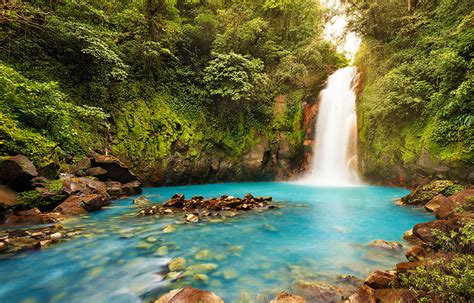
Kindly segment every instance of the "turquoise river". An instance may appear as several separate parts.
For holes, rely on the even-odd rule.
[[[419,208],[399,206],[393,201],[408,193],[406,189],[370,186],[339,188],[314,187],[290,183],[229,183],[225,184],[154,188],[146,188],[143,194],[153,203],[162,203],[176,193],[213,197],[224,195],[243,196],[250,191],[255,196],[272,196],[279,209],[245,213],[222,221],[186,224],[181,216],[161,218],[137,217],[138,208],[130,202],[133,198],[116,201],[105,210],[67,222],[66,227],[81,228],[84,232],[76,238],[40,251],[26,253],[0,262],[0,303],[19,302],[147,302],[170,290],[188,284],[213,291],[227,302],[241,302],[245,301],[268,302],[280,290],[291,291],[296,281],[330,281],[338,275],[349,274],[363,278],[375,269],[387,269],[404,260],[404,251],[387,252],[366,246],[373,240],[380,239],[403,242],[402,235],[415,224],[433,219],[431,215]],[[170,259],[184,256],[187,266],[211,262],[213,267],[197,280],[190,277],[174,282],[163,279],[163,272]],[[172,223],[176,228],[174,232],[166,233],[162,229]]]

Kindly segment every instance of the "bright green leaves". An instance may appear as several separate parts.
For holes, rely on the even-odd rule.
[[[247,100],[251,97],[251,92],[255,89],[257,85],[262,85],[265,80],[265,76],[263,73],[264,65],[261,60],[238,54],[232,52],[227,54],[215,54],[215,58],[211,60],[205,70],[204,80],[207,84],[211,94],[225,98],[229,98],[234,101]]]

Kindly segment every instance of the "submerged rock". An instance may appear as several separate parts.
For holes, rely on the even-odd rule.
[[[225,303],[222,299],[213,293],[208,291],[201,290],[187,286],[188,287],[171,291],[154,302],[155,303],[196,303],[200,302],[211,303]]]
[[[369,246],[372,247],[384,249],[389,250],[395,250],[403,248],[402,244],[401,244],[397,242],[391,242],[383,240],[374,240],[373,242],[369,243]]]
[[[303,297],[290,294],[286,292],[281,292],[269,303],[307,303],[307,302]]]
[[[216,270],[218,267],[218,265],[213,263],[205,263],[201,264],[198,264],[192,265],[186,268],[186,270],[192,272],[196,274],[201,273],[207,273],[207,272]]]
[[[171,260],[168,265],[168,267],[171,272],[176,271],[178,271],[184,269],[186,266],[186,259],[182,257],[180,257]]]
[[[149,200],[146,197],[142,196],[137,198],[132,201],[133,204],[141,206],[149,204]]]

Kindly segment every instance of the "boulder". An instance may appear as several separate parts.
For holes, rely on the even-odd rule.
[[[286,292],[281,292],[269,303],[307,303],[307,301],[303,298],[300,296],[293,295]]]
[[[421,266],[425,266],[427,263],[423,261],[416,261],[412,262],[403,262],[399,263],[396,265],[396,269],[397,273],[404,273],[410,270],[416,269],[416,268]]]
[[[42,176],[38,176],[30,180],[31,184],[31,187],[34,188],[40,187],[41,188],[46,188],[48,183],[48,179]]]
[[[13,189],[6,185],[0,185],[0,205],[8,206],[12,206],[16,204],[17,202],[17,193]]]
[[[95,155],[93,159],[94,166],[100,167],[107,171],[107,177],[112,181],[117,181],[123,183],[127,183],[132,182],[138,180],[136,176],[132,174],[128,168],[119,160],[115,158],[110,156],[100,155]]]
[[[439,194],[432,199],[425,205],[425,209],[426,209],[431,212],[436,213],[440,206],[444,204],[451,203],[450,199],[441,194]]]
[[[105,183],[87,178],[82,177],[80,178],[68,178],[64,179],[63,184],[63,191],[69,195],[85,195],[96,194],[104,196],[107,196],[107,188]]]
[[[372,247],[384,249],[389,250],[395,250],[403,248],[402,244],[401,244],[397,242],[391,242],[383,240],[374,240],[373,242],[369,243],[369,246]]]
[[[213,293],[208,291],[201,290],[187,286],[181,289],[174,290],[163,296],[153,303],[196,303],[200,302],[211,303],[225,303],[222,299]]]
[[[424,205],[436,196],[442,193],[450,187],[454,185],[453,181],[445,180],[438,180],[430,183],[426,185],[418,187],[418,188],[408,195],[402,198],[402,200],[405,204],[416,205]]]
[[[5,218],[4,224],[9,225],[21,225],[25,224],[27,225],[42,224],[55,223],[61,221],[65,217],[59,213],[52,212],[50,213],[43,213],[39,210],[37,208],[33,208],[33,209],[21,211],[14,213],[7,214]]]
[[[38,176],[44,177],[47,179],[51,180],[56,179],[59,175],[61,168],[58,163],[52,162],[38,169]]]
[[[120,182],[114,181],[106,181],[105,183],[107,192],[111,197],[118,198],[122,195],[122,185]]]
[[[88,194],[90,195],[81,196],[73,195],[69,197],[54,210],[66,215],[78,215],[98,210],[105,206],[110,204],[108,196],[97,194]]]
[[[122,185],[122,194],[124,194],[126,196],[133,196],[138,195],[142,193],[141,183],[138,181],[134,181]]]
[[[17,156],[8,157],[0,159],[0,184],[8,185],[14,189],[19,191],[23,191],[31,188],[30,180],[38,175],[37,171],[33,163],[26,157],[22,155],[15,155]]]
[[[406,258],[410,261],[419,261],[424,260],[427,256],[427,252],[423,247],[419,245],[415,245],[406,252]]]
[[[370,275],[365,282],[365,284],[374,289],[378,289],[387,288],[390,286],[391,282],[395,281],[396,277],[396,274],[392,272],[384,271],[375,271],[370,274]]]
[[[434,220],[436,221],[432,221],[418,224],[413,227],[413,234],[424,242],[429,243],[433,243],[435,240],[433,233],[434,230],[439,230],[443,232],[447,232],[449,229],[447,221],[443,220]]]
[[[377,302],[390,303],[413,303],[418,302],[418,295],[415,291],[407,289],[375,289],[374,291],[375,297]]]
[[[375,293],[373,289],[366,285],[362,285],[364,286],[359,287],[356,292],[349,297],[348,300],[351,303],[376,303]]]
[[[139,197],[133,200],[132,203],[136,205],[141,206],[149,204],[149,200],[146,197],[142,196],[140,197]]]
[[[100,167],[91,167],[93,168],[89,168],[86,172],[87,175],[91,176],[103,181],[107,180],[107,178],[108,172],[104,169]]]
[[[80,160],[75,164],[71,166],[67,169],[65,171],[66,173],[74,175],[82,174],[82,175],[84,174],[82,173],[91,168],[91,159],[88,157],[84,157],[84,158]]]
[[[446,219],[455,214],[456,210],[462,208],[462,209],[473,210],[474,204],[471,199],[474,197],[474,189],[468,189],[460,192],[451,196],[439,206],[435,212],[437,219]]]

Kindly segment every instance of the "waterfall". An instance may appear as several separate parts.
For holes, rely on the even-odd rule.
[[[316,128],[316,138],[315,145],[313,149],[313,163],[311,175],[308,176],[305,181],[310,184],[328,186],[340,186],[355,185],[359,183],[359,177],[356,170],[357,156],[356,140],[357,134],[357,130],[355,105],[356,97],[353,85],[354,79],[356,75],[356,69],[353,67],[347,67],[338,70],[329,77],[327,87],[321,92],[319,109]]]

